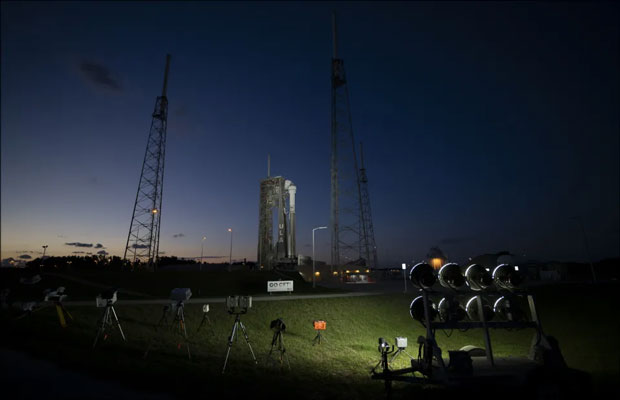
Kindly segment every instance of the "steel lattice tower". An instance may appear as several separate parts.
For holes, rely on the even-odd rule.
[[[162,95],[157,97],[154,110],[146,148],[134,207],[124,255],[124,259],[134,262],[146,263],[150,269],[155,270],[158,260],[162,201],[167,124],[168,102],[166,95],[170,58],[167,54]]]
[[[364,164],[364,157],[362,143],[360,143],[360,156],[361,160],[360,177],[361,203],[362,227],[363,234],[362,235],[362,250],[368,265],[373,268],[377,267],[378,263],[375,238],[374,233],[374,229],[372,221],[372,216],[368,186],[368,181]]]
[[[333,38],[332,76],[331,130],[331,216],[330,220],[331,236],[331,263],[332,269],[339,269],[344,265],[361,264],[364,253],[365,242],[367,242],[366,231],[363,226],[365,219],[362,214],[360,179],[351,120],[349,96],[343,60],[337,57],[337,37],[336,18],[334,14],[332,18]],[[367,258],[363,261],[368,262]]]

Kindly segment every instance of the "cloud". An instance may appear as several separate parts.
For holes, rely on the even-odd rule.
[[[105,248],[101,243],[97,243],[95,246],[95,248],[102,248],[106,249]]]
[[[134,243],[131,247],[135,249],[141,249],[148,248],[148,245],[135,244]]]
[[[83,251],[73,251],[72,254],[85,254],[85,252]]]
[[[115,73],[114,73],[107,67],[101,64],[93,62],[81,61],[79,68],[81,73],[86,79],[98,87],[114,91],[122,91],[121,85]]]
[[[101,250],[96,253],[102,255],[106,255],[110,254],[108,252],[104,250]]]
[[[177,233],[179,234],[174,234],[173,237],[175,238],[184,237],[186,236],[182,233]]]
[[[19,256],[19,258],[24,259],[31,259],[33,258],[29,255],[27,254],[23,254]]]
[[[89,248],[94,246],[92,245],[94,244],[90,243],[73,242],[69,243],[65,243],[65,245],[79,247],[87,247]]]

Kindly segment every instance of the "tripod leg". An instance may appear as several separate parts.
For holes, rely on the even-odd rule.
[[[64,306],[64,305],[61,304],[61,307],[65,315],[69,317],[72,321],[73,319],[72,315],[68,312]]]
[[[290,361],[287,354],[286,353],[286,349],[283,342],[283,335],[280,335],[280,339],[281,355],[281,364],[282,362],[282,358],[285,358],[288,366],[289,370],[291,369],[290,365]]]
[[[399,349],[393,354],[393,355],[390,360],[389,363],[392,363],[397,357],[401,352],[403,350]]]
[[[100,326],[95,338],[93,346],[93,348],[95,348],[98,341],[99,337],[105,330],[105,326],[107,319],[108,309],[107,306],[100,320]]]
[[[113,306],[111,306],[111,309],[118,328],[121,334],[123,341],[126,341],[126,339],[122,329],[119,321],[117,315]]]
[[[56,309],[58,316],[60,325],[62,328],[66,328],[67,326],[65,318],[61,305],[57,304],[56,305]]]
[[[246,331],[245,327],[241,321],[239,321],[240,326],[244,335],[246,341],[249,347],[253,358],[256,364],[258,364],[258,362],[255,356],[252,348],[250,342],[249,338]]]
[[[182,308],[181,313],[181,323],[183,330],[184,337],[189,359],[191,360],[191,356],[188,338],[185,321],[184,318],[184,313]]]
[[[229,355],[233,342],[235,335],[237,327],[238,320],[235,320],[231,334],[229,337],[228,343],[228,347],[225,359],[224,365],[222,370],[222,374],[224,373]]]

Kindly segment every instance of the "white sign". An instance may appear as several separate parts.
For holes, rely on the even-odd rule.
[[[290,280],[288,281],[268,281],[267,284],[267,291],[271,293],[272,292],[292,292],[293,290],[293,282],[295,281]]]

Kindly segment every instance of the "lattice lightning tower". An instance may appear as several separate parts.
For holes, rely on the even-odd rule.
[[[166,95],[170,58],[167,54],[162,95],[157,97],[154,110],[144,158],[127,241],[124,256],[129,261],[147,264],[150,269],[155,270],[158,262],[163,182],[167,124],[168,102]]]
[[[362,250],[368,265],[373,268],[377,267],[378,263],[372,216],[368,186],[368,181],[364,164],[364,156],[362,143],[360,143],[360,156],[361,160],[360,177],[361,204],[362,226]]]
[[[332,25],[334,42],[332,64],[331,155],[331,215],[330,219],[331,239],[331,263],[332,269],[340,269],[346,265],[368,265],[372,262],[369,258],[368,229],[364,226],[371,216],[365,217],[362,205],[362,197],[361,184],[351,120],[349,96],[343,60],[337,57],[337,32],[335,15],[333,15]],[[374,234],[372,247],[374,250]]]

